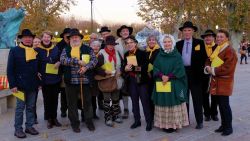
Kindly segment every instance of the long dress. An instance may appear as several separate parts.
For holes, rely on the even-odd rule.
[[[175,48],[171,53],[166,53],[161,49],[155,60],[153,72],[156,82],[162,81],[161,78],[162,75],[166,75],[170,77],[169,81],[171,84],[171,92],[157,92],[156,90],[156,86],[155,84],[152,96],[152,99],[155,105],[154,120],[154,126],[161,128],[167,129],[172,128],[174,129],[181,128],[184,126],[190,125],[189,124],[187,109],[186,104],[187,98],[186,94],[187,88],[187,78],[186,76],[184,67],[181,56],[177,51]]]

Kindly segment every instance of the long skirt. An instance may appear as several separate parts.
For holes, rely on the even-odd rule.
[[[167,129],[171,128],[176,129],[181,128],[184,126],[190,125],[189,124],[188,115],[185,101],[184,103],[180,104],[181,105],[171,106],[159,106],[155,105],[154,120],[154,126],[157,127]]]

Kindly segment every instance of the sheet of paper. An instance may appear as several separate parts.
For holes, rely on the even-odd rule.
[[[130,64],[134,66],[138,66],[137,60],[136,56],[128,56],[127,59],[127,64]]]
[[[82,61],[84,61],[87,65],[89,63],[90,59],[90,55],[86,54],[83,54],[82,57]]]
[[[18,93],[12,93],[13,95],[14,96],[23,101],[25,101],[25,97],[23,92],[19,91],[16,92]]]
[[[218,67],[220,66],[225,62],[222,60],[218,57],[217,57],[213,59],[211,66],[214,67]]]
[[[102,67],[103,69],[109,71],[113,71],[114,69],[112,63],[105,63]]]
[[[156,92],[171,92],[171,82],[167,82],[164,86],[162,82],[156,82]]]
[[[48,64],[50,63],[46,64],[46,73],[49,74],[58,74],[58,69],[55,69],[55,68],[54,64]]]

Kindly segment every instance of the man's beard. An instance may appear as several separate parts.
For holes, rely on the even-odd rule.
[[[70,44],[71,48],[72,47],[80,46],[81,42],[79,41],[71,41]]]

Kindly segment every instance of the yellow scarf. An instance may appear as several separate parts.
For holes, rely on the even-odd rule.
[[[47,52],[47,58],[49,55],[50,49],[51,51],[54,47],[54,45],[52,45],[48,48],[45,48],[45,47],[41,45],[40,47],[39,45],[40,48],[46,50]]]
[[[230,45],[229,44],[229,42],[227,41],[222,44],[217,46],[216,49],[215,49],[210,57],[210,61],[213,61],[217,56],[218,58],[218,55],[223,47]]]
[[[208,57],[210,57],[212,54],[213,53],[212,48],[215,44],[214,42],[210,45],[205,45],[206,52]]]
[[[135,54],[137,50],[137,48],[133,51],[129,51],[129,56],[135,56]]]
[[[75,46],[77,47],[71,47],[71,58],[76,58],[80,60],[80,46]]]
[[[24,46],[21,42],[19,45],[19,47],[25,49],[25,57],[27,63],[28,61],[36,59],[37,52],[31,47]]]
[[[160,48],[158,44],[156,44],[153,48],[152,50],[149,46],[146,48],[146,52],[150,52],[149,59],[151,58],[152,54],[155,50]]]

